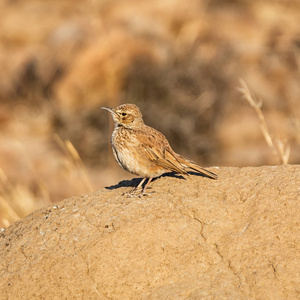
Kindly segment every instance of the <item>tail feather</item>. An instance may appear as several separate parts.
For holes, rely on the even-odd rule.
[[[214,173],[207,170],[195,164],[188,164],[190,165],[186,165],[190,168],[200,173],[202,173],[211,178],[217,180],[218,178],[218,176]]]
[[[203,174],[209,177],[209,178],[216,179],[214,180],[218,179],[218,176],[214,173],[207,170],[199,166],[192,161],[181,156],[177,154],[177,157],[176,157],[180,163],[186,166],[186,167],[191,169],[195,171]]]

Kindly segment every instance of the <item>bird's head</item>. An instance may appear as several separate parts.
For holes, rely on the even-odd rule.
[[[123,126],[126,128],[136,128],[143,124],[144,124],[142,117],[142,115],[139,109],[136,105],[132,104],[122,104],[114,109],[106,107],[100,107],[100,108],[108,111],[111,113],[115,123],[118,126]]]

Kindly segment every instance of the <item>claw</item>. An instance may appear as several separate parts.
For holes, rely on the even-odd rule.
[[[149,178],[147,184],[145,184],[144,188],[142,188],[142,184],[146,179],[145,177],[139,184],[138,186],[133,189],[129,192],[128,192],[121,194],[128,197],[126,198],[138,196],[140,199],[143,196],[147,196],[153,193],[154,192],[149,193],[145,193],[146,190],[152,179],[153,178]]]

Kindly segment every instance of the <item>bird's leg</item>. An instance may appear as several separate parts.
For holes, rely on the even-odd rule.
[[[125,195],[128,197],[133,197],[137,195],[140,197],[148,195],[150,195],[150,193],[145,193],[145,192],[153,178],[154,177],[149,178],[143,189],[142,189],[139,194],[138,192],[147,178],[148,177],[146,177],[141,180],[141,181],[134,189],[127,193],[122,194]]]
[[[138,185],[129,192],[122,194],[124,195],[128,195],[126,196],[130,197],[134,196],[139,189],[140,189],[147,178],[146,177],[142,179]]]
[[[147,182],[139,195],[139,197],[143,196],[146,195],[144,196],[151,194],[149,193],[145,193],[146,190],[153,178],[152,176],[151,178],[149,178],[148,182]]]
[[[133,192],[140,189],[147,178],[145,178],[147,177],[143,178],[139,184],[134,188]]]

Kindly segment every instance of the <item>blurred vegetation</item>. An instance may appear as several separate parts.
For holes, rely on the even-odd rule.
[[[135,103],[140,107],[146,123],[160,130],[166,135],[175,151],[189,157],[202,165],[239,166],[288,163],[299,163],[300,159],[300,1],[242,1],[155,0],[149,1],[127,0],[123,1],[105,0],[74,1],[42,0],[15,1],[3,0],[0,5],[0,226],[5,226],[43,205],[108,185],[131,176],[120,169],[113,160],[108,139],[113,125],[107,113],[97,110],[102,105],[114,107],[122,103]],[[273,145],[266,142],[266,131]],[[240,78],[248,85],[241,87]]]

